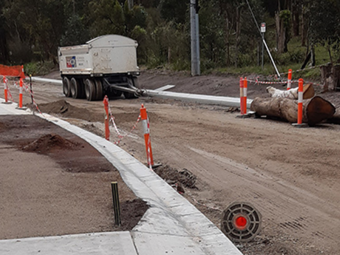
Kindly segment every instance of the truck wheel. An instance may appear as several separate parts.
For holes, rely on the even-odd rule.
[[[90,79],[86,79],[85,82],[85,91],[86,97],[88,101],[92,101],[96,100],[96,88],[94,82]]]
[[[134,77],[129,77],[128,79],[129,87],[133,89],[137,90],[136,84],[137,85],[138,85],[137,83],[137,79]],[[124,92],[124,95],[126,99],[138,98],[138,96],[134,93]]]
[[[79,81],[77,79],[73,78],[71,80],[71,94],[72,98],[80,98],[81,94],[81,90]]]
[[[63,92],[66,97],[70,97],[71,96],[70,81],[67,77],[64,77],[63,80]]]
[[[80,86],[80,91],[79,98],[84,99],[86,98],[85,91],[85,86],[84,81],[83,79],[79,79],[78,81]]]
[[[96,100],[102,100],[103,98],[103,92],[102,81],[99,79],[95,79],[95,85],[96,97],[95,95]]]

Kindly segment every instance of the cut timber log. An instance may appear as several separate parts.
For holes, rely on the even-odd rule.
[[[257,116],[261,116],[265,115],[269,117],[274,117],[282,119],[287,121],[291,123],[297,123],[298,102],[295,100],[284,98],[262,98],[256,97],[253,101],[250,108]],[[335,107],[331,103],[324,99],[318,96],[316,96],[311,99],[305,100],[303,102],[303,117],[302,122],[307,124],[313,126],[333,116],[335,112]]]

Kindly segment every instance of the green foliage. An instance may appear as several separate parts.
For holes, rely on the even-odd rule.
[[[45,62],[40,61],[38,62],[30,62],[25,64],[24,67],[25,73],[28,75],[33,75],[31,76],[40,75],[45,75],[51,72],[55,67],[53,62],[51,61],[43,61]]]
[[[64,34],[61,39],[60,44],[62,46],[66,46],[82,44],[85,42],[89,39],[89,35],[88,31],[84,26],[81,18],[76,14],[70,16],[67,23],[66,30]]]
[[[139,46],[137,52],[138,62],[141,64],[146,64],[148,59],[147,57],[149,52],[147,45],[147,31],[143,28],[137,25],[134,28],[131,32],[131,38],[132,38],[138,42]]]
[[[90,18],[92,22],[90,28],[90,37],[96,37],[100,35],[111,34],[119,34],[123,35],[125,31],[125,22],[123,9],[117,0],[93,0],[89,2]]]
[[[292,51],[289,51],[285,53],[279,54],[275,54],[277,53],[272,54],[278,65],[288,65],[294,63],[303,63],[304,60],[306,56],[305,51],[305,49],[301,49],[297,48]]]
[[[340,50],[339,49],[340,37],[340,24],[339,19],[340,5],[339,1],[328,0],[324,1],[312,1],[310,9],[310,36],[312,43],[318,43],[322,45],[326,46],[331,58],[331,48],[336,51]]]
[[[89,39],[106,34],[118,34],[127,36],[136,40],[139,45],[137,49],[138,62],[149,67],[160,67],[178,70],[189,70],[191,66],[190,29],[190,1],[176,0],[144,0],[134,1],[134,6],[129,9],[128,0],[51,0],[46,1],[36,0],[0,0],[0,62],[18,64],[35,60],[56,62],[57,46],[83,44]],[[257,66],[260,35],[245,0],[200,0],[199,23],[201,72],[214,72],[214,70],[224,70],[230,73],[244,72],[275,73],[267,54],[265,54],[265,66],[264,70]],[[301,46],[300,37],[290,38],[295,11],[292,7],[292,1],[248,0],[258,23],[266,20],[267,25],[266,40],[275,61],[284,73],[290,68],[299,69],[305,59],[307,48]],[[305,18],[311,22],[307,26],[310,32],[307,46],[314,45],[317,64],[328,62],[331,55],[335,60],[340,57],[340,23],[338,18],[340,11],[340,2],[335,0],[318,1],[314,0],[303,1]],[[287,30],[288,52],[280,54],[275,51],[276,43],[276,35],[274,14],[278,12]],[[29,68],[39,70],[40,62],[28,65]],[[299,15],[301,21],[302,11]]]
[[[167,21],[173,21],[177,23],[181,23],[184,24],[186,20],[187,10],[188,10],[188,6],[190,3],[189,1],[185,2],[182,0],[161,0],[159,6],[160,11],[162,18],[166,20]]]
[[[279,15],[281,20],[283,21],[284,27],[285,28],[290,28],[291,26],[291,12],[288,10],[282,10]]]

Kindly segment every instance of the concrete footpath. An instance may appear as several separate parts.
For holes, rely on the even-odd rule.
[[[47,120],[75,134],[92,145],[110,162],[118,169],[124,181],[136,195],[148,203],[150,207],[136,227],[131,232],[109,232],[59,236],[53,237],[41,237],[7,240],[0,240],[0,255],[21,254],[29,255],[33,254],[52,255],[60,254],[65,255],[87,254],[96,255],[112,254],[119,255],[159,255],[164,254],[183,255],[187,254],[204,255],[238,255],[242,254],[224,234],[210,221],[206,217],[155,173],[129,154],[112,143],[92,133],[72,125],[67,122],[46,114],[38,116]],[[4,100],[0,98],[0,115],[9,115],[32,114],[32,112],[16,109],[17,104],[3,104]]]

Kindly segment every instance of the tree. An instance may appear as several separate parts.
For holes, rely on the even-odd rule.
[[[117,34],[124,35],[125,31],[125,24],[123,8],[117,0],[92,0],[89,4],[90,17],[92,21],[90,29],[90,33],[91,37],[96,37],[100,35],[109,34]]]
[[[275,14],[276,31],[277,49],[279,53],[287,52],[288,51],[288,47],[287,46],[290,39],[291,20],[291,1],[287,0],[283,1],[283,3],[282,4],[280,0],[278,0],[278,8],[276,13]]]
[[[309,28],[310,26],[309,34],[309,38],[313,44],[319,43],[327,48],[329,55],[331,63],[333,63],[332,49],[339,50],[340,34],[340,21],[339,17],[340,9],[340,3],[337,1],[331,0],[327,0],[322,2],[318,1],[312,1],[310,8],[310,21]]]
[[[9,59],[8,52],[7,41],[8,33],[6,29],[6,20],[0,11],[0,62],[3,63],[7,63],[7,62]],[[4,0],[0,0],[0,6],[3,6],[5,1]]]
[[[68,46],[82,44],[86,42],[89,38],[89,33],[87,29],[85,29],[82,19],[78,14],[75,14],[70,16],[67,23],[65,32],[61,39],[60,44],[62,46]]]
[[[162,18],[166,20],[167,21],[175,21],[173,22],[184,24],[186,20],[186,17],[188,9],[189,1],[177,0],[161,0],[159,6],[160,11]]]
[[[7,29],[9,33],[10,40],[16,44],[17,50],[22,57],[26,57],[31,53],[33,46],[35,50],[40,51],[45,59],[52,59],[56,64],[56,49],[59,43],[63,30],[64,25],[62,21],[64,20],[64,7],[62,1],[52,0],[45,2],[37,0],[30,1],[26,0],[11,1],[6,0],[2,9],[2,14],[6,21]],[[27,54],[20,53],[20,48],[25,50]]]

